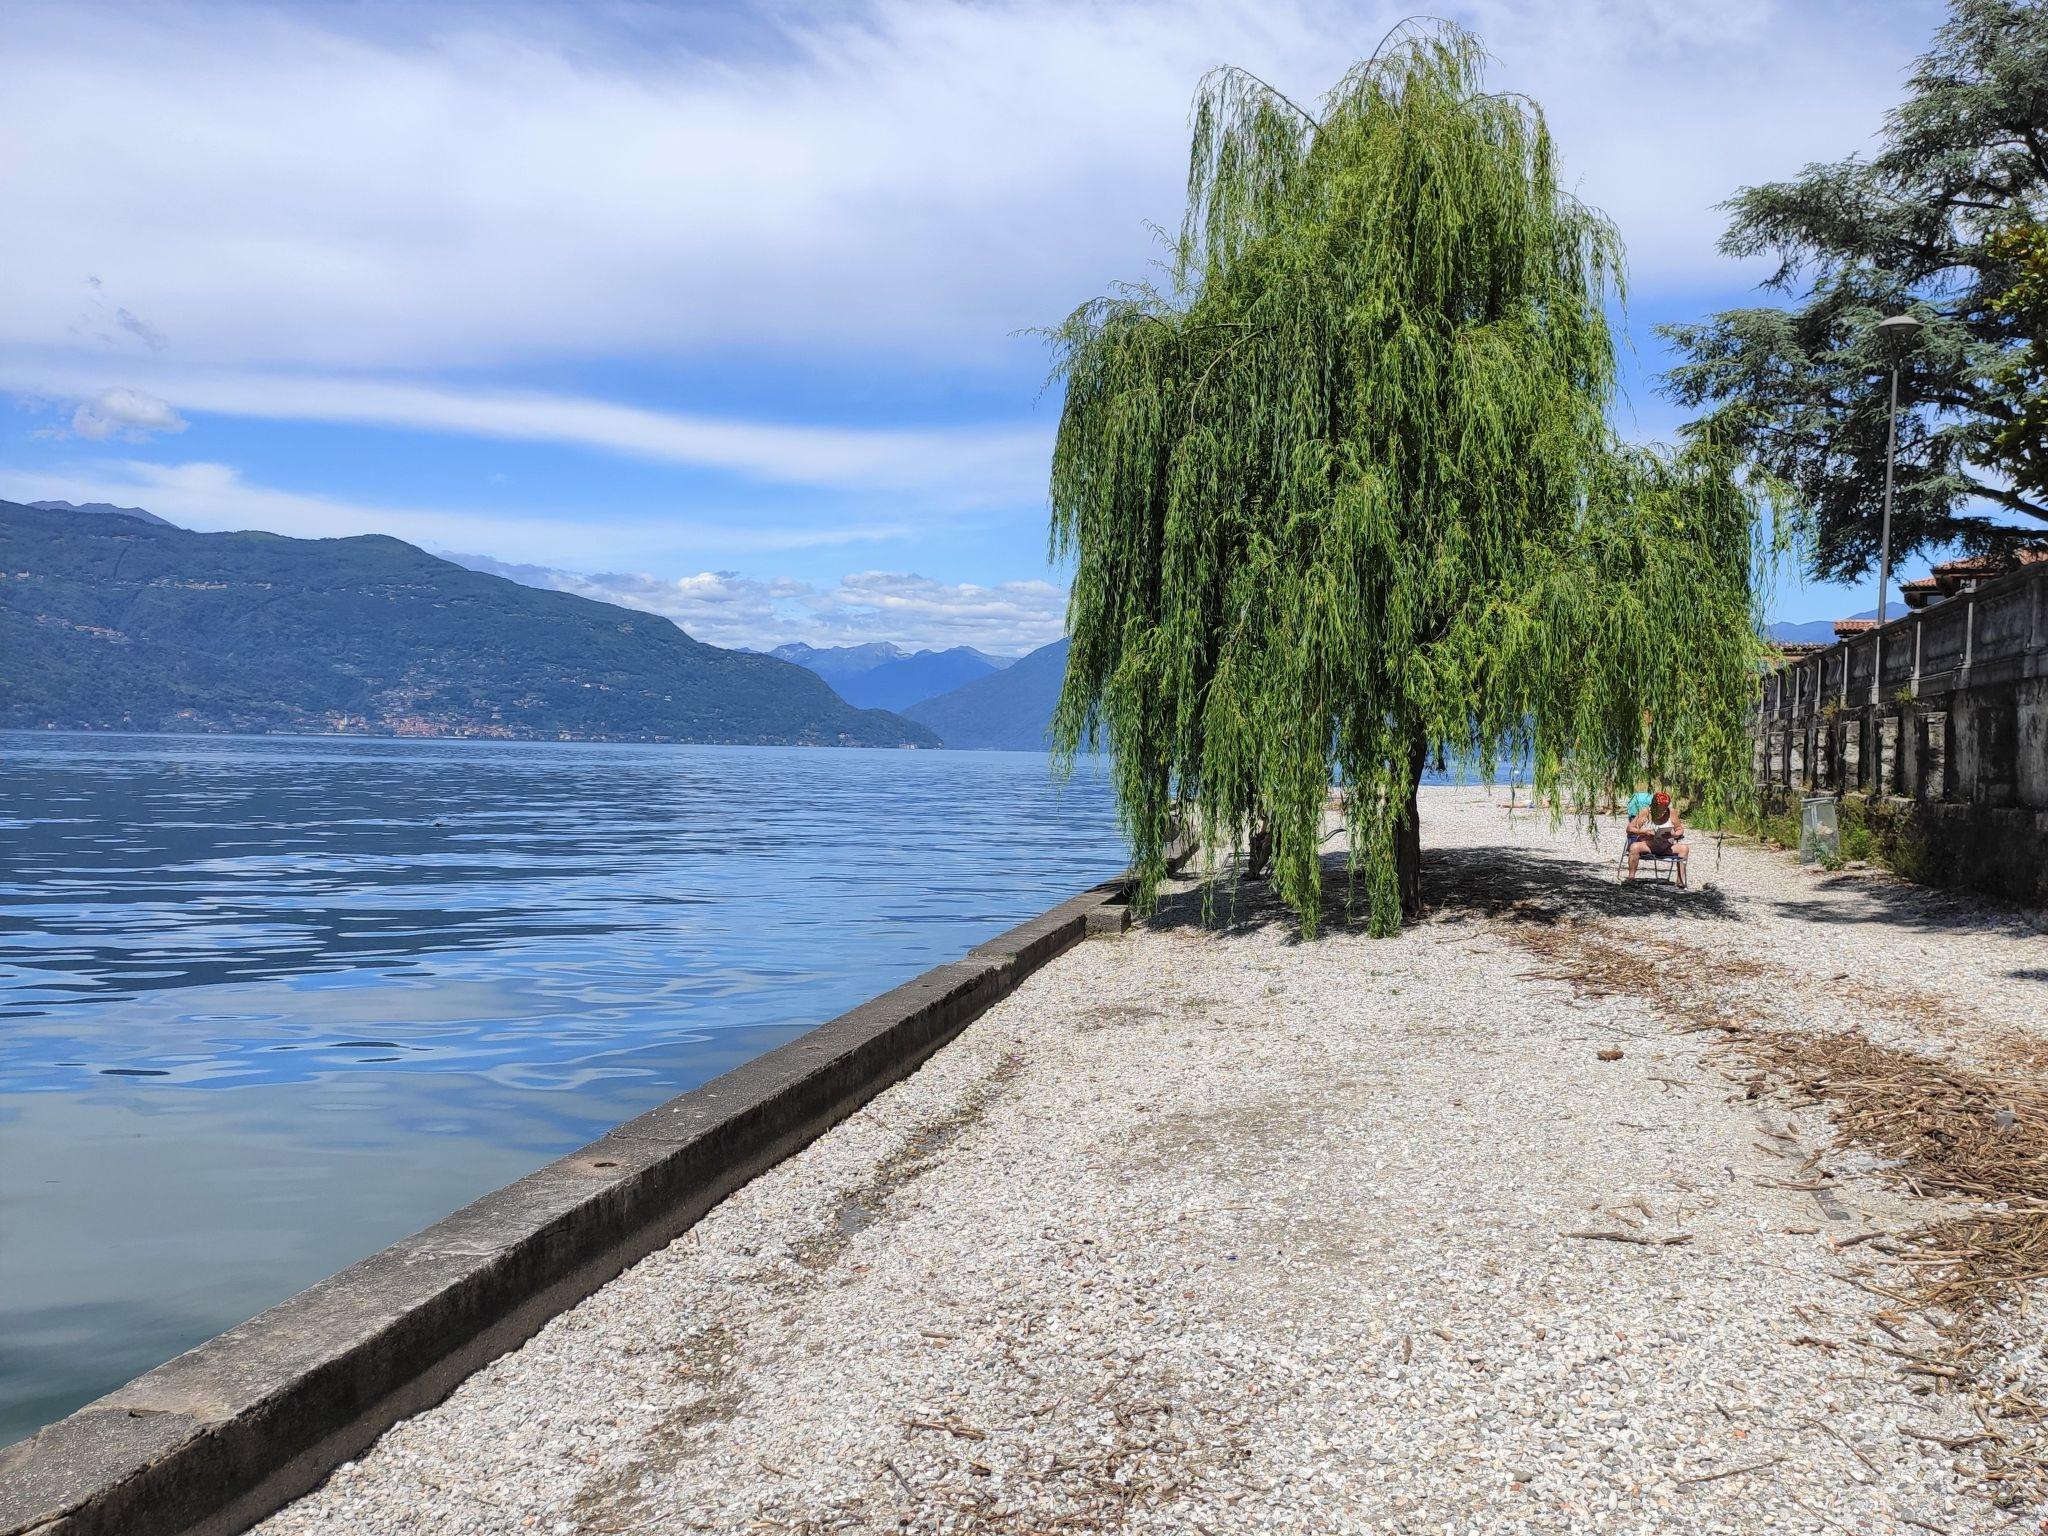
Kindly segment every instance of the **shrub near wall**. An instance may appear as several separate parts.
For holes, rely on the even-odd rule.
[[[1849,856],[1867,859],[1908,880],[1931,885],[1951,886],[1968,884],[1970,871],[1956,844],[1929,834],[1927,808],[1913,801],[1863,798],[1842,800],[1838,813],[1846,838],[1853,827],[1861,850]]]
[[[1836,800],[1843,862],[1868,861],[1916,884],[1970,889],[2005,897],[2031,907],[2048,905],[2048,865],[2036,855],[2043,833],[2032,810],[1850,794]],[[1765,790],[1757,820],[1746,825],[1712,826],[1700,822],[1702,830],[1732,832],[1796,850],[1799,842],[1799,797],[1774,786]]]

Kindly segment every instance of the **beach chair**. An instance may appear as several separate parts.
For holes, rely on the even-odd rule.
[[[1682,857],[1672,854],[1658,854],[1646,851],[1638,861],[1638,879],[1647,879],[1652,883],[1677,885],[1680,868],[1689,861],[1689,855]],[[1625,822],[1617,862],[1616,876],[1618,885],[1627,883],[1627,857],[1631,835]]]

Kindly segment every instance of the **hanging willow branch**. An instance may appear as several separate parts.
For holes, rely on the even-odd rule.
[[[1744,721],[1758,662],[1752,574],[1760,507],[1708,445],[1679,456],[1618,444],[1608,420],[1616,364],[1604,306],[1620,285],[1621,245],[1609,222],[1559,189],[1551,139],[1533,102],[1480,92],[1482,52],[1470,34],[1447,27],[1401,32],[1307,113],[1249,75],[1227,69],[1205,79],[1196,99],[1188,204],[1165,291],[1135,286],[1082,306],[1051,334],[1065,400],[1052,467],[1053,553],[1076,562],[1068,619],[1072,645],[1053,735],[1065,755],[1106,733],[1125,825],[1148,900],[1175,820],[1190,816],[1212,842],[1271,830],[1276,888],[1312,932],[1320,905],[1321,813],[1332,781],[1341,785],[1352,860],[1375,932],[1392,932],[1420,892],[1413,791],[1427,756],[1447,751],[1490,772],[1503,757],[1531,755],[1538,789],[1591,791],[1648,774],[1683,778],[1710,809],[1741,802],[1751,767]]]

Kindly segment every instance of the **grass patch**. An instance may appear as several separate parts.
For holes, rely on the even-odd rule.
[[[1900,808],[1854,795],[1837,800],[1838,850],[1834,857],[1820,859],[1823,867],[1834,871],[1854,862],[1879,866],[1907,880],[1925,884],[1950,884],[1953,876],[1944,859],[1922,833],[1913,806]],[[1752,817],[1721,821],[1700,818],[1694,824],[1698,830],[1749,839],[1770,847],[1796,852],[1800,843],[1800,817],[1797,808],[1763,809]]]

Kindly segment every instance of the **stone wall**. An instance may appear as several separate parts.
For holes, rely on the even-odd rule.
[[[1787,801],[1814,793],[1860,798],[1869,814],[1903,830],[1924,848],[1924,862],[1933,877],[2038,904],[2048,900],[2048,564],[2036,564],[1812,654],[1785,658],[1768,676],[1757,721],[1757,768],[1768,795]]]

